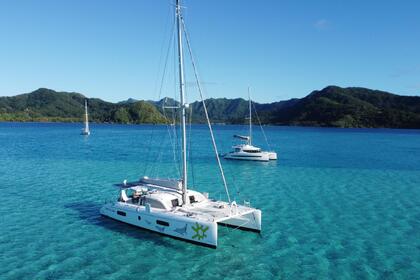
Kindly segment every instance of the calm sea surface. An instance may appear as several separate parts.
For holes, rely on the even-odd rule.
[[[267,163],[223,161],[231,193],[237,201],[250,200],[252,205],[263,210],[263,230],[262,235],[219,227],[219,245],[216,250],[197,246],[141,230],[100,216],[99,209],[104,201],[116,198],[117,190],[111,185],[125,179],[135,180],[144,175],[170,177],[177,176],[177,161],[166,126],[92,125],[92,135],[87,138],[80,135],[81,124],[0,123],[0,279],[276,279],[414,279],[420,275],[420,130],[324,129],[312,128],[266,127],[265,131],[272,147],[279,155],[279,161]],[[191,134],[190,167],[190,185],[200,191],[207,191],[215,198],[225,198],[211,146],[208,130],[203,126],[193,126]],[[215,126],[215,132],[220,152],[227,152],[233,143],[232,135],[247,131],[241,126]],[[255,126],[255,143],[265,147],[265,139]]]

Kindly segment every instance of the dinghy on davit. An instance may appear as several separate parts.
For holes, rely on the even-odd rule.
[[[182,179],[170,179],[150,178],[145,176],[134,182],[124,182],[116,185],[119,189],[119,196],[117,201],[106,203],[100,210],[101,214],[119,221],[152,231],[201,245],[217,248],[218,240],[218,225],[225,225],[257,232],[261,232],[261,210],[251,207],[249,203],[245,205],[240,205],[231,200],[219,157],[217,152],[217,148],[201,89],[201,85],[197,78],[196,68],[193,59],[181,12],[180,0],[176,0],[176,17],[178,49],[180,97],[179,109],[180,109],[181,136]],[[211,137],[227,198],[227,201],[216,200],[210,199],[208,193],[195,191],[188,188],[187,159],[186,109],[190,106],[185,102],[184,92],[185,88],[183,58],[183,44],[182,37],[185,33],[185,36],[195,75],[198,89],[201,97]]]

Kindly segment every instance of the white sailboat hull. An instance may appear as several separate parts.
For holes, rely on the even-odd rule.
[[[277,153],[275,152],[266,152],[268,155],[270,160],[277,160]]]
[[[257,232],[261,232],[261,211],[257,209],[255,209],[255,210],[247,214],[227,219],[218,223],[219,224],[239,229],[252,231]]]
[[[82,130],[81,135],[90,135],[90,131]]]
[[[171,211],[161,211],[154,209],[148,212],[145,206],[136,206],[118,202],[113,203],[108,203],[103,206],[100,211],[101,214],[116,220],[148,230],[200,245],[213,248],[217,248],[218,236],[218,223],[236,228],[260,232],[261,230],[261,211],[253,208],[245,212],[239,213],[233,213],[230,217],[216,218],[212,221],[205,221],[192,217],[176,215]]]
[[[268,154],[264,153],[254,153],[236,152],[229,152],[231,153],[227,153],[224,157],[226,159],[240,160],[255,161],[269,161],[270,159]]]

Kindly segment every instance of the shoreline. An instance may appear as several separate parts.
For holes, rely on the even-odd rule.
[[[410,131],[420,130],[420,128],[392,127],[345,127],[331,126],[299,125],[277,124],[264,124],[263,127],[278,127],[303,128],[316,128],[337,129],[344,130],[348,129],[373,130],[412,130]],[[5,123],[11,123],[34,124],[78,124],[83,125],[83,121],[41,121],[37,120],[31,121],[26,120],[24,121],[10,121],[0,120],[0,124]],[[166,126],[169,124],[161,123],[127,123],[105,122],[89,122],[89,124],[100,125],[116,125],[139,126],[143,125],[148,126]],[[212,123],[212,126],[216,126],[220,127],[225,126],[249,126],[246,124],[222,123]],[[193,123],[190,125],[197,126],[207,126],[207,123]]]

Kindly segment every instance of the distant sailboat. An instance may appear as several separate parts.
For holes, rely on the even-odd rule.
[[[252,145],[252,102],[250,96],[249,89],[248,87],[249,107],[249,136],[235,135],[233,137],[243,140],[245,143],[233,146],[233,151],[228,153],[223,157],[226,159],[238,160],[259,161],[264,161],[277,160],[277,153],[273,151],[262,151],[261,148]]]
[[[87,100],[85,98],[85,115],[84,128],[82,130],[81,135],[88,135],[86,136],[90,135],[89,125],[88,116]]]

